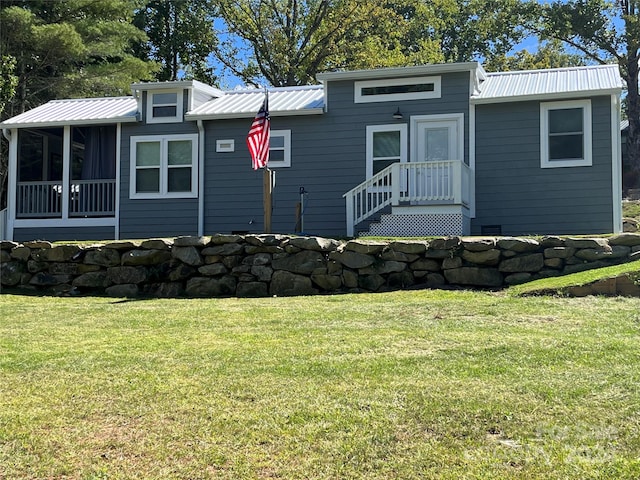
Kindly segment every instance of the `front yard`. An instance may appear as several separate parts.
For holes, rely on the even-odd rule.
[[[638,300],[619,298],[515,298],[503,294],[435,291],[408,291],[383,294],[254,299],[125,301],[105,298],[61,298],[0,295],[0,479],[44,479],[269,479],[582,478],[640,478],[640,313]]]

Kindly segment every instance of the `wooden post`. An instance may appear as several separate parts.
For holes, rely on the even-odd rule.
[[[271,233],[272,202],[273,179],[272,174],[273,172],[267,168],[263,168],[263,196],[264,218],[264,233]]]

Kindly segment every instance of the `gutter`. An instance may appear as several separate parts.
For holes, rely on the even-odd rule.
[[[11,133],[9,129],[7,128],[2,128],[2,133],[6,140],[10,142],[11,140]]]
[[[198,175],[198,236],[204,236],[204,208],[205,166],[205,130],[202,120],[197,120],[197,125],[199,134],[198,151],[198,163],[199,161]]]

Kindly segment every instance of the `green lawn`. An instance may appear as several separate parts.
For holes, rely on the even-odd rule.
[[[0,479],[513,479],[640,479],[640,299],[525,297],[463,291],[408,291],[384,294],[255,299],[126,301],[106,298],[64,298],[0,295]]]

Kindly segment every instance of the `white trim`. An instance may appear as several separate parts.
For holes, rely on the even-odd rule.
[[[621,132],[620,127],[621,107],[619,95],[611,95],[611,132],[612,154],[612,178],[613,208],[613,233],[619,233],[623,231],[622,208],[622,169],[621,146]]]
[[[13,240],[13,234],[16,215],[17,192],[18,144],[19,140],[18,129],[15,128],[11,130],[9,146],[8,180],[8,201],[7,230],[6,235],[9,240]]]
[[[485,104],[508,103],[539,100],[552,100],[556,101],[571,100],[592,96],[603,96],[615,94],[620,94],[620,88],[610,88],[612,89],[590,90],[585,90],[565,92],[549,93],[542,93],[518,95],[500,97],[478,98],[471,97],[470,103],[478,105]]]
[[[471,104],[469,107],[469,150],[468,154],[469,162],[469,167],[471,172],[470,177],[470,186],[469,218],[475,218],[476,214],[476,180],[475,176],[476,168],[476,112],[475,105]],[[464,161],[464,154],[463,159]]]
[[[291,167],[291,130],[271,130],[270,134],[270,138],[273,139],[273,137],[283,137],[284,141],[283,148],[279,148],[270,147],[270,152],[274,150],[280,150],[284,151],[284,159],[281,161],[276,161],[268,160],[268,168],[278,168]]]
[[[354,84],[354,103],[393,102],[407,100],[432,99],[441,97],[441,77],[437,76],[432,76],[428,77],[412,77],[388,79],[357,81]],[[435,90],[424,92],[403,93],[363,95],[361,91],[365,88],[395,86],[415,85],[418,84],[433,84]]]
[[[582,100],[578,100],[558,102],[544,102],[540,103],[540,164],[541,168],[582,167],[588,166],[592,166],[592,125],[591,102],[588,98]],[[583,114],[583,159],[549,160],[549,136],[548,113],[553,110],[570,109],[575,109],[581,107]]]
[[[146,123],[150,124],[167,123],[178,123],[183,121],[183,109],[184,91],[181,89],[168,89],[164,90],[153,90],[147,92],[146,119]],[[156,117],[153,116],[153,106],[172,106],[175,104],[171,103],[153,105],[153,96],[156,95],[169,94],[174,92],[176,95],[176,116]]]
[[[48,121],[36,122],[36,121],[20,123],[2,123],[0,126],[4,128],[44,128],[53,127],[76,126],[103,125],[111,125],[119,122],[124,123],[133,123],[137,121],[136,116],[122,116],[124,117],[119,117],[95,119],[82,119],[70,120]]]
[[[198,134],[178,134],[174,135],[156,135],[130,136],[130,166],[129,199],[155,199],[178,198],[196,198],[198,195],[198,156],[199,149]],[[159,168],[160,172],[160,191],[156,193],[144,192],[139,194],[136,190],[136,144],[139,142],[159,142],[161,151]],[[188,140],[192,142],[191,185],[191,192],[168,192],[168,142],[173,141],[183,141]]]
[[[121,125],[119,122],[116,126],[116,174],[115,197],[114,213],[115,217],[114,234],[114,240],[120,240],[120,207],[121,177],[121,158],[122,130]]]
[[[201,120],[237,119],[246,118],[255,118],[256,112],[252,111],[253,112],[236,112],[212,114],[199,114],[185,113],[185,119],[190,121]],[[270,110],[270,117],[292,116],[320,115],[325,113],[324,107],[320,107],[318,108],[308,108],[293,110],[280,110],[276,111]]]
[[[205,206],[204,202],[205,188],[205,129],[202,121],[198,119],[197,123],[199,139],[198,148],[198,163],[199,167],[198,184],[198,190],[200,194],[198,198],[198,236],[204,236],[204,212]]]
[[[480,78],[483,79],[487,76],[479,62],[462,62],[460,63],[446,63],[404,67],[397,67],[376,69],[328,72],[324,72],[315,76],[318,81],[351,80],[367,79],[390,78],[431,75],[446,73],[462,72],[472,70],[476,70],[480,72]]]
[[[61,203],[61,216],[64,221],[69,218],[70,183],[71,146],[71,127],[67,125],[63,129],[63,146],[62,159],[63,161]]]
[[[411,158],[414,162],[417,158],[418,136],[417,138],[418,127],[420,123],[429,122],[456,121],[457,125],[457,140],[458,160],[464,161],[464,113],[456,113],[452,114],[420,115],[410,116],[411,128]],[[453,161],[457,159],[449,159]]]
[[[44,219],[18,219],[14,221],[14,228],[40,228],[63,227],[86,227],[107,226],[111,226],[115,227],[116,223],[116,219],[113,217],[102,217],[100,218],[74,218],[62,219],[58,218]]]
[[[373,125],[366,126],[366,163],[365,169],[366,179],[373,177],[373,134],[377,132],[387,132],[396,131],[400,132],[400,162],[403,163],[408,161],[408,127],[406,123],[397,123],[393,124]]]

